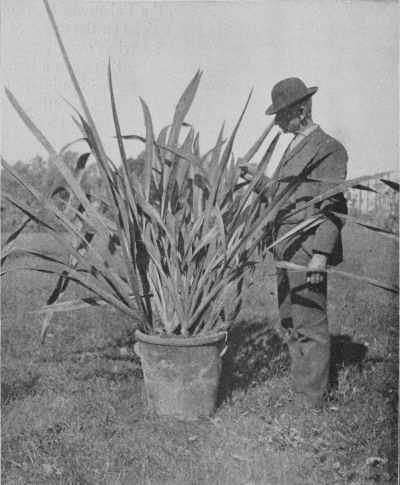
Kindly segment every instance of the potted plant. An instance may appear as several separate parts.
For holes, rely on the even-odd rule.
[[[58,276],[58,284],[42,311],[46,314],[42,330],[44,340],[52,314],[106,303],[127,314],[137,328],[135,349],[142,361],[148,406],[155,413],[189,419],[211,414],[214,410],[227,332],[240,310],[246,271],[254,267],[253,254],[262,241],[267,240],[278,212],[305,178],[306,172],[290,180],[284,193],[271,206],[263,206],[254,192],[268,164],[279,137],[275,136],[266,151],[251,183],[240,182],[240,165],[248,163],[259,150],[272,127],[268,126],[243,158],[235,159],[232,152],[235,137],[250,97],[231,135],[224,141],[222,128],[213,148],[204,154],[200,152],[199,135],[184,121],[200,83],[201,73],[197,72],[177,104],[172,123],[155,136],[151,115],[146,103],[141,99],[145,126],[145,136],[122,134],[115,102],[111,66],[108,71],[111,108],[120,155],[119,166],[108,157],[70,62],[48,2],[43,0],[82,108],[74,119],[88,148],[80,157],[73,172],[63,162],[63,153],[71,144],[57,152],[24,111],[8,89],[7,96],[27,126],[48,151],[51,163],[59,173],[59,177],[46,194],[39,193],[25,182],[6,161],[2,160],[3,168],[24,186],[43,208],[39,214],[7,192],[1,196],[25,213],[28,219],[9,238],[3,248],[3,261],[18,249],[18,236],[31,220],[43,227],[71,255],[68,263],[32,247],[25,251],[39,259],[41,265],[29,268]],[[104,198],[84,192],[80,184],[89,156],[93,156],[98,166],[106,191]],[[146,154],[143,175],[140,179],[128,169],[125,145],[130,138],[144,142]],[[60,301],[70,280],[90,290],[94,296],[66,302]],[[317,214],[295,227],[284,238],[313,227],[322,221],[323,215]],[[361,183],[361,178],[332,187],[325,197]],[[281,241],[267,243],[267,250]],[[182,129],[188,130],[182,142]]]

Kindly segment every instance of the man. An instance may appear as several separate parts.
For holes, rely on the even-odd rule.
[[[259,185],[257,191],[263,200],[270,203],[277,200],[289,182],[278,180],[290,176],[296,176],[302,173],[312,180],[303,182],[278,213],[275,222],[275,241],[313,214],[324,212],[324,220],[319,226],[286,239],[274,247],[274,258],[308,267],[309,272],[294,272],[278,268],[278,301],[282,326],[286,334],[291,361],[292,388],[297,402],[305,406],[320,407],[328,385],[330,350],[330,338],[326,311],[327,303],[327,280],[325,270],[328,264],[335,265],[342,261],[341,229],[342,221],[331,212],[347,213],[346,201],[342,193],[335,195],[317,204],[293,213],[300,206],[345,180],[348,160],[346,150],[339,142],[325,133],[312,119],[312,98],[318,87],[308,87],[298,78],[287,78],[276,84],[271,92],[272,104],[266,111],[266,115],[275,115],[275,123],[286,133],[293,133],[294,137],[284,154],[273,177],[277,182],[265,190]],[[249,181],[256,169],[253,165],[243,166],[241,176]]]

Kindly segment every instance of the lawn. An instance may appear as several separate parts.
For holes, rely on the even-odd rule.
[[[133,323],[112,309],[79,311],[56,316],[44,346],[39,343],[41,325],[40,316],[30,312],[43,304],[55,281],[50,277],[23,272],[4,276],[2,283],[2,477],[3,484],[105,484],[171,484],[272,485],[397,483],[398,297],[379,288],[337,276],[330,278],[330,323],[333,347],[332,379],[337,385],[331,400],[322,411],[298,414],[292,401],[287,374],[289,364],[287,351],[277,331],[278,318],[272,265],[267,260],[251,277],[254,284],[246,291],[246,302],[229,339],[229,349],[225,357],[219,404],[215,417],[188,423],[146,416],[142,398],[142,375],[139,361],[133,351]],[[398,247],[392,240],[347,226],[344,232],[346,261],[340,269],[392,281],[398,280]],[[48,238],[36,235],[42,245],[50,246]],[[24,263],[21,256],[8,264]]]

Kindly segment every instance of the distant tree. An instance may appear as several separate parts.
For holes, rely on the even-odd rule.
[[[127,159],[127,163],[128,173],[134,172],[138,178],[139,182],[143,182],[144,170],[145,165],[146,161],[146,152],[142,151],[135,159],[131,157]],[[150,189],[150,202],[154,204],[157,199],[157,194],[155,186],[151,184]]]
[[[146,155],[146,151],[142,151],[136,158],[128,157],[127,162],[128,173],[134,172],[139,179],[141,178],[144,170]]]

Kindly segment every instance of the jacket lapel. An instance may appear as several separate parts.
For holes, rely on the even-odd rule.
[[[298,175],[304,168],[314,157],[322,140],[323,132],[319,126],[303,140],[292,150],[286,150],[274,174],[273,178],[277,179],[284,176],[287,171],[292,175]],[[272,199],[276,194],[280,185],[278,181],[272,191]],[[287,169],[289,162],[291,169]]]

